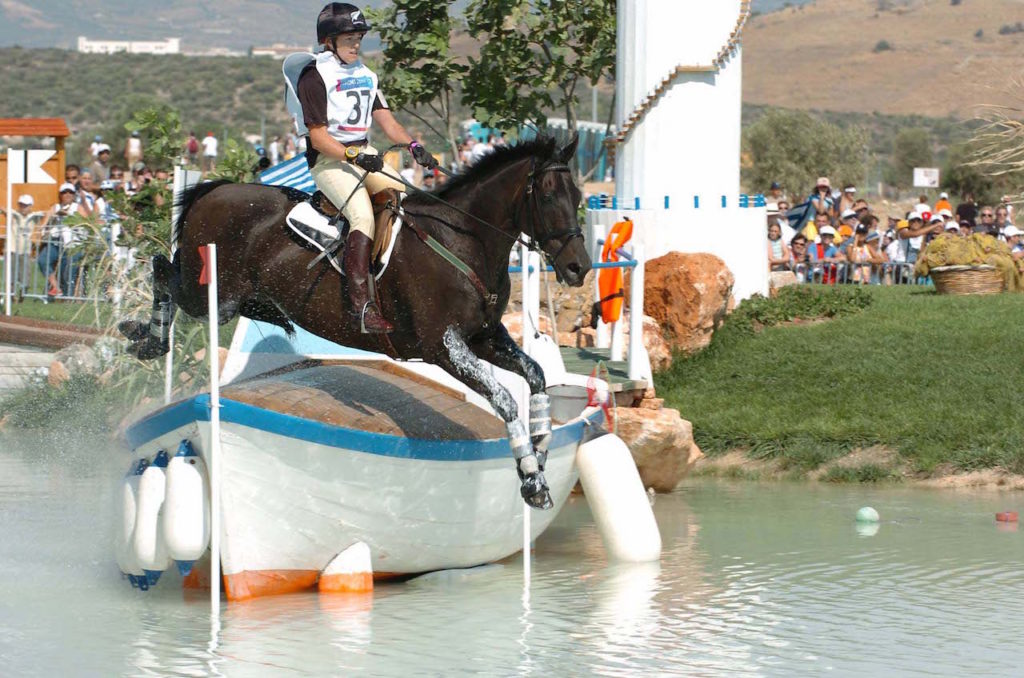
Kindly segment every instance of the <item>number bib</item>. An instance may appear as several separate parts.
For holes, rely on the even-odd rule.
[[[329,52],[323,52],[317,56],[316,67],[324,82],[327,90],[327,106],[328,130],[331,137],[343,144],[365,140],[371,124],[371,116],[375,101],[380,101],[381,107],[388,108],[383,96],[379,91],[377,75],[359,61],[350,65],[343,64]]]

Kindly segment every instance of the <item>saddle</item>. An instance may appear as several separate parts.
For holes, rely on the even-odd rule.
[[[327,196],[318,190],[306,201],[295,206],[286,218],[287,225],[298,237],[305,248],[321,252],[332,249],[326,257],[333,267],[344,275],[341,265],[335,256],[348,234],[349,223]],[[386,189],[371,196],[375,223],[375,234],[372,253],[373,272],[376,277],[380,276],[386,267],[395,241],[402,224],[401,193],[394,189]]]

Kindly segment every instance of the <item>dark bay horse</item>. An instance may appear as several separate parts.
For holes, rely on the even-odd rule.
[[[207,291],[198,281],[202,265],[199,247],[217,243],[220,324],[239,314],[293,331],[293,324],[339,344],[388,354],[399,359],[418,358],[437,365],[486,398],[507,425],[525,502],[535,508],[550,508],[551,502],[543,472],[551,426],[543,370],[514,343],[501,321],[512,288],[507,266],[511,248],[523,234],[546,254],[560,281],[580,287],[592,264],[576,217],[581,195],[566,164],[575,154],[577,139],[560,150],[552,139],[541,139],[495,150],[434,194],[448,205],[416,192],[403,201],[407,225],[400,231],[388,267],[377,284],[378,304],[395,329],[390,335],[363,335],[347,309],[348,296],[335,270],[323,259],[309,269],[316,254],[294,241],[285,222],[286,214],[308,195],[286,188],[224,182],[203,183],[185,192],[176,229],[179,248],[172,263],[162,257],[154,258],[154,314],[150,324],[124,322],[122,331],[134,342],[130,350],[144,360],[166,354],[166,329],[177,307],[195,319],[207,316]],[[525,377],[531,389],[529,432],[512,395],[493,378],[481,359]],[[462,270],[429,247],[423,236],[436,240],[469,270]]]

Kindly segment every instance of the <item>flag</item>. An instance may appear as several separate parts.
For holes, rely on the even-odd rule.
[[[208,285],[210,281],[209,268],[208,262],[209,258],[209,251],[208,246],[199,246],[198,249],[202,264],[199,279],[199,285]]]
[[[309,170],[305,154],[300,154],[291,159],[274,166],[260,173],[259,178],[260,183],[267,185],[288,187],[309,193],[313,193],[317,188]]]

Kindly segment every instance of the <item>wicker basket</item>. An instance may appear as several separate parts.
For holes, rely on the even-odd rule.
[[[1004,275],[992,265],[951,265],[938,267],[931,269],[929,274],[933,281],[938,294],[964,295],[979,294],[993,294],[1002,292],[1004,288]]]

